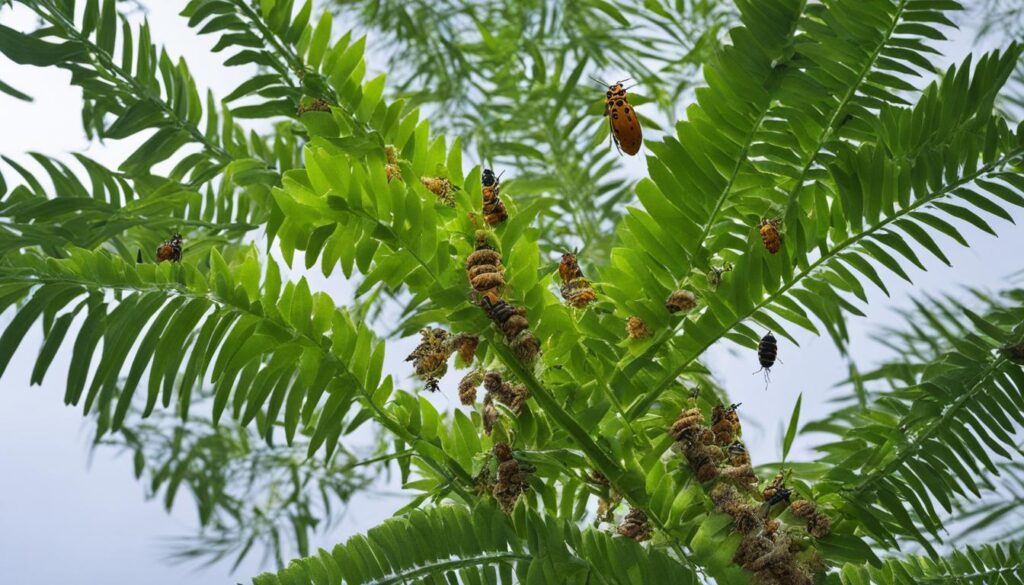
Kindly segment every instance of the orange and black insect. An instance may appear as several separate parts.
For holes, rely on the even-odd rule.
[[[500,175],[495,175],[491,169],[485,168],[483,170],[481,179],[483,203],[482,209],[485,220],[488,225],[496,225],[503,222],[508,218],[508,214],[504,204],[500,198]]]
[[[758,347],[758,357],[761,369],[753,373],[756,373],[764,371],[766,382],[770,381],[770,371],[777,359],[778,351],[777,341],[770,331],[761,338]]]
[[[781,247],[781,237],[778,230],[779,222],[776,220],[763,219],[759,225],[759,231],[765,248],[772,254],[777,253]]]
[[[618,150],[629,155],[635,155],[639,152],[642,142],[642,129],[633,107],[628,100],[627,92],[622,80],[607,86],[605,109],[604,114],[608,119],[612,138]],[[598,80],[593,81],[606,85]]]
[[[762,509],[764,515],[767,515],[771,507],[779,503],[784,502],[788,505],[793,492],[785,486],[785,481],[786,473],[780,472],[775,477],[772,482],[764,489],[762,494],[764,502]]]
[[[520,332],[528,328],[529,324],[525,316],[525,310],[520,307],[516,307],[508,303],[489,290],[484,294],[481,302],[484,309],[491,318],[509,339],[516,337]]]
[[[560,293],[568,304],[575,308],[584,308],[596,300],[596,295],[589,280],[584,277],[580,268],[575,254],[566,252],[562,256],[559,266],[559,275],[562,282]]]
[[[157,248],[156,255],[157,262],[169,261],[174,262],[180,262],[182,255],[182,236],[176,232],[172,237]]]

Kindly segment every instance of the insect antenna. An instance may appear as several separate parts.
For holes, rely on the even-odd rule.
[[[606,88],[610,86],[611,85],[607,83],[594,78],[589,75],[587,75],[588,78],[601,86]]]

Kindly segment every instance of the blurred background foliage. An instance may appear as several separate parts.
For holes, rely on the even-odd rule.
[[[693,88],[698,84],[701,65],[718,49],[724,31],[737,20],[735,6],[724,0],[648,0],[642,3],[607,0],[441,0],[339,0],[335,9],[343,22],[355,20],[370,37],[368,56],[389,72],[389,91],[423,106],[440,132],[461,137],[468,150],[499,172],[504,171],[503,193],[522,207],[539,198],[545,202],[540,224],[542,254],[581,248],[590,263],[608,259],[617,220],[634,197],[634,176],[623,170],[622,158],[612,146],[606,125],[595,122],[603,107],[604,88],[592,79],[610,83],[630,77],[634,104],[649,104],[641,117],[648,139],[677,122]]]

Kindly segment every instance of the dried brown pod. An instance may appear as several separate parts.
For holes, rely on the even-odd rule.
[[[421,177],[421,183],[431,192],[437,196],[439,202],[446,206],[451,207],[455,207],[455,200],[454,196],[455,188],[447,178],[437,177]]]
[[[698,480],[703,483],[716,479],[719,475],[718,461],[722,458],[722,451],[716,447],[700,443],[694,443],[689,445],[684,453],[690,467],[695,473]]]
[[[617,532],[623,536],[641,542],[650,539],[651,535],[651,529],[648,518],[645,512],[638,508],[631,508],[621,523],[617,528]]]
[[[718,483],[711,489],[709,496],[717,511],[731,514],[735,506],[741,503],[740,495],[734,487],[725,483]]]
[[[686,290],[677,290],[672,292],[666,301],[665,306],[669,313],[687,312],[695,308],[697,304],[696,295],[690,291]]]
[[[629,338],[635,340],[643,339],[650,336],[650,331],[645,322],[639,317],[635,316],[631,316],[627,319],[626,330]]]

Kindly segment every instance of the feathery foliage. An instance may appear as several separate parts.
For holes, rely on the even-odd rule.
[[[225,67],[248,66],[257,73],[221,99],[201,96],[187,65],[155,47],[148,24],[131,25],[113,1],[19,0],[44,22],[35,32],[0,27],[0,52],[20,64],[64,67],[83,91],[84,132],[104,141],[155,131],[115,172],[79,156],[84,172],[35,154],[51,185],[8,158],[23,185],[0,184],[0,308],[13,316],[0,337],[0,376],[33,328],[44,333],[30,381],[40,384],[60,348],[71,348],[65,400],[97,415],[98,434],[157,461],[150,480],[171,502],[178,484],[189,484],[214,537],[185,554],[212,557],[247,552],[261,530],[279,558],[282,530],[292,529],[302,556],[313,519],[302,473],[335,472],[354,430],[369,424],[386,438],[372,461],[394,461],[411,501],[392,519],[349,542],[257,578],[256,583],[545,582],[885,583],[1019,579],[1019,545],[1006,542],[941,557],[942,534],[994,475],[1018,463],[1024,330],[1019,292],[972,308],[946,297],[921,305],[895,361],[852,379],[857,402],[802,430],[837,434],[816,463],[791,462],[775,482],[752,468],[724,394],[704,364],[707,349],[725,339],[753,351],[764,328],[795,344],[798,332],[827,333],[842,352],[848,348],[847,317],[860,315],[869,296],[947,256],[947,244],[969,245],[964,225],[995,234],[1024,204],[1024,137],[996,108],[1023,50],[1015,44],[940,69],[937,48],[963,9],[954,0],[738,0],[734,11],[716,2],[442,2],[341,2],[340,10],[396,46],[392,77],[372,76],[373,44],[293,0],[191,0],[181,12],[197,35],[211,35]],[[647,175],[634,184],[603,145],[608,128],[581,78],[622,68],[641,82]],[[241,503],[228,472],[258,438],[271,445],[265,474],[285,473],[297,490],[274,518]],[[464,407],[442,412],[398,375],[415,371],[431,388],[456,350],[434,338],[475,340],[454,364],[468,371],[459,390]],[[510,170],[502,195],[510,219],[492,228],[483,222],[480,159]],[[563,303],[569,262],[556,268],[554,250],[583,241],[579,260],[596,301],[582,308]],[[357,303],[349,309],[286,270],[317,267],[325,277],[353,282]],[[423,329],[423,342],[404,373],[384,365],[391,342]],[[186,227],[182,261],[154,263],[140,253]],[[494,287],[469,286],[467,257],[484,249]],[[394,311],[399,326],[387,333],[365,315]],[[899,558],[887,554],[912,541],[930,556]],[[173,418],[183,421],[170,441],[150,430]],[[266,254],[240,240],[253,228],[265,235]],[[786,512],[772,506],[787,481],[795,501]],[[343,502],[361,483],[328,486]],[[794,421],[784,451],[801,439]],[[699,64],[705,85],[691,88]]]

